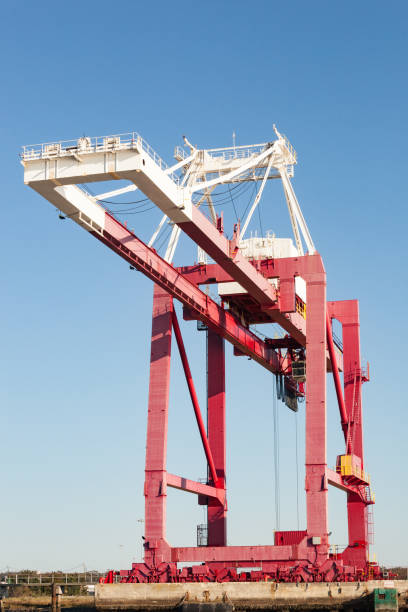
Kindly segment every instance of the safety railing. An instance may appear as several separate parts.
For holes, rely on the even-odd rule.
[[[338,457],[338,461],[336,467],[336,472],[342,476],[349,477],[354,477],[366,483],[370,484],[370,475],[366,472],[358,465],[353,461],[353,455],[342,455]]]
[[[367,364],[361,366],[361,368],[356,368],[349,371],[344,374],[344,381],[347,383],[352,382],[355,380],[359,379],[363,382],[368,382],[370,379],[370,369],[368,361]]]
[[[10,572],[0,573],[0,584],[9,585],[16,585],[39,586],[48,585],[54,583],[72,585],[97,584],[105,575],[105,573],[94,571],[73,573],[69,572],[54,572],[50,573],[32,572],[28,573],[22,572]]]
[[[295,306],[296,312],[298,312],[305,320],[306,318],[306,305],[296,294],[295,299]]]
[[[293,146],[289,141],[285,135],[282,135],[284,140],[285,145],[288,151],[290,156],[292,159],[292,163],[295,164],[297,163],[297,153]]]
[[[180,161],[186,159],[187,156],[188,158],[188,154],[182,146],[177,145],[174,150],[174,156],[176,159]]]
[[[335,558],[339,555],[346,549],[348,545],[346,544],[337,544],[333,545],[330,545],[329,548],[329,554],[331,555]]]
[[[271,145],[268,143],[262,143],[249,146],[245,145],[235,146],[222,148],[209,149],[205,151],[212,157],[217,158],[221,158],[226,161],[233,159],[242,159],[249,158],[253,156],[258,155]]]
[[[22,147],[22,152],[20,156],[23,161],[31,161],[41,159],[51,159],[67,157],[73,157],[80,160],[82,155],[104,152],[114,152],[124,150],[134,150],[143,151],[164,171],[168,169],[168,165],[144,139],[136,132],[105,136],[90,137],[84,136],[78,139],[57,141],[31,145],[26,145]],[[179,177],[175,174],[168,174],[174,182],[179,183]]]

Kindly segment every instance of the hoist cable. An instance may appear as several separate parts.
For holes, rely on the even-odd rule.
[[[259,221],[260,226],[261,236],[264,236],[262,222],[261,218],[260,205],[261,203],[259,202],[257,207],[258,211],[258,215]]]
[[[157,208],[154,204],[153,206],[146,208],[142,210],[135,210],[131,209],[131,210],[112,211],[113,214],[118,215],[122,215],[124,214],[129,215],[140,214],[154,209]]]
[[[254,197],[256,191],[256,187],[255,183],[254,183],[252,192],[249,199],[245,209],[242,215],[242,219],[244,219],[246,213],[250,205],[252,200]]]
[[[277,379],[275,375],[274,383],[273,404],[273,423],[274,445],[274,463],[275,497],[275,528],[278,532],[280,529],[280,488],[279,475],[280,471],[279,466],[279,423],[278,412],[277,389]]]
[[[165,231],[162,237],[162,239],[160,243],[156,248],[156,251],[159,252],[159,251],[163,246],[170,234],[172,230],[172,227],[168,226],[167,231]]]
[[[234,191],[233,195],[237,198],[240,197],[248,190],[250,186],[245,183],[240,183],[235,186],[228,191],[223,193],[228,193],[229,195],[220,199],[217,198],[222,193],[214,193],[213,191],[210,195],[213,202],[213,206],[219,206],[223,204],[231,201],[231,195]],[[203,202],[202,203],[203,206],[208,206],[210,205]],[[194,203],[196,203],[200,200],[195,200]]]
[[[298,449],[298,413],[294,411],[295,423],[295,448],[296,470],[296,492],[297,514],[297,526],[298,532],[300,528],[299,521],[299,467],[298,454],[299,456]]]
[[[119,202],[114,202],[116,201],[102,199],[97,201],[99,202],[116,205],[124,205],[137,204],[146,202],[150,200],[149,198],[145,198],[133,201]]]

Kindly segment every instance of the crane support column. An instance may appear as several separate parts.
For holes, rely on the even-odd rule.
[[[327,555],[328,539],[328,503],[326,451],[326,306],[326,283],[325,274],[311,274],[307,281],[307,305],[306,364],[307,379],[306,396],[306,492],[307,514],[307,531],[309,536],[320,538],[316,540],[316,553],[320,558]]]
[[[166,540],[166,502],[167,498],[166,489],[166,466],[169,394],[173,303],[172,297],[155,283],[154,287],[151,350],[148,412],[145,477],[145,563],[156,564],[170,557],[169,546]]]
[[[342,325],[344,376],[344,396],[349,425],[346,443],[346,453],[357,457],[361,462],[361,469],[364,470],[363,445],[361,387],[363,382],[362,375],[360,352],[360,331],[358,301],[353,300],[330,302],[328,304],[331,316],[337,319]],[[368,558],[368,511],[367,506],[356,493],[349,492],[347,497],[348,531],[349,547],[342,556],[350,559],[354,563],[364,564]]]
[[[208,437],[219,481],[219,486],[225,489],[226,479],[226,422],[225,399],[225,360],[224,339],[208,327],[207,334],[207,419]],[[216,499],[209,499],[207,515],[208,525],[208,546],[227,546],[226,514],[226,501],[221,505]],[[211,486],[215,484],[210,481]]]

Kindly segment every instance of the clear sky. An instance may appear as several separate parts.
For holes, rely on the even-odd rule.
[[[143,480],[152,284],[72,222],[60,222],[54,208],[23,184],[23,172],[17,156],[23,144],[137,130],[171,164],[174,145],[182,143],[182,134],[201,147],[229,146],[235,130],[238,145],[273,139],[272,123],[288,136],[299,154],[293,183],[317,248],[323,256],[328,276],[328,299],[360,299],[362,355],[370,361],[372,381],[364,387],[366,464],[376,493],[375,520],[377,560],[387,564],[407,564],[407,448],[406,361],[401,347],[408,303],[406,272],[407,190],[407,3],[402,1],[290,2],[157,2],[92,0],[63,2],[2,0],[0,11],[1,117],[2,284],[0,393],[2,402],[0,568],[67,569],[84,565],[92,569],[127,568],[140,554]],[[235,358],[227,347],[229,503],[229,543],[272,543],[275,524],[273,486],[272,377],[252,362]],[[195,479],[205,475],[205,465],[180,364],[176,358],[172,373],[168,470]],[[295,416],[280,405],[281,529],[296,529]],[[204,519],[193,495],[170,492],[168,538],[173,545],[194,545],[196,524]],[[198,336],[194,323],[184,323],[183,331],[200,399],[204,403],[205,377],[204,334]],[[283,199],[277,187],[269,186],[262,203],[263,226],[285,237],[289,231]],[[333,543],[346,543],[345,496],[330,490],[330,527]],[[329,466],[342,449],[337,405],[328,379]],[[139,236],[147,237],[158,217],[157,210],[134,216],[131,222]],[[182,242],[175,261],[188,264],[195,258],[190,244]],[[304,452],[304,407],[298,415],[300,463]],[[301,493],[300,528],[304,528],[303,467],[299,466]]]

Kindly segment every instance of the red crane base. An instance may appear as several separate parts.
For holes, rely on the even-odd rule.
[[[361,390],[363,379],[360,361],[358,308],[356,300],[326,303],[326,280],[323,265],[318,255],[273,261],[272,277],[279,276],[281,285],[281,308],[284,314],[291,308],[282,306],[285,279],[290,279],[294,301],[294,277],[300,273],[305,280],[307,292],[306,347],[306,455],[305,459],[306,531],[275,531],[274,546],[228,546],[226,534],[226,444],[224,339],[211,323],[207,326],[207,432],[201,412],[171,295],[157,284],[154,291],[144,496],[145,503],[144,562],[132,564],[132,569],[109,573],[106,580],[135,583],[224,582],[274,581],[279,582],[334,582],[363,581],[381,577],[379,566],[368,561],[369,528],[368,505],[373,502],[367,492],[363,460]],[[207,462],[206,484],[167,472],[167,441],[171,354],[173,332],[176,339]],[[166,539],[167,487],[172,487],[197,495],[199,504],[207,506],[208,540],[206,546],[172,547]],[[327,347],[330,354],[339,402],[341,421],[349,464],[339,464],[340,471],[331,470],[327,465],[326,448],[326,393]],[[328,512],[328,485],[336,486],[347,493],[349,544],[342,553],[331,554],[329,543]],[[332,339],[331,318],[336,318],[343,327],[343,352],[344,394],[341,388]],[[351,484],[348,480],[358,467],[360,480]],[[184,563],[196,563],[188,567],[177,568]]]
[[[281,582],[357,582],[383,579],[382,573],[378,565],[374,563],[367,563],[366,568],[358,571],[355,567],[344,565],[343,559],[329,558],[320,566],[305,562],[299,562],[295,564],[267,563],[269,570],[250,570],[240,571],[235,567],[222,567],[216,563],[206,563],[178,569],[176,563],[163,562],[156,566],[140,563],[134,563],[131,570],[122,570],[118,572],[109,572],[105,579],[106,584],[115,582],[115,575],[119,577],[119,583],[176,583],[199,582],[262,582],[266,581]]]

